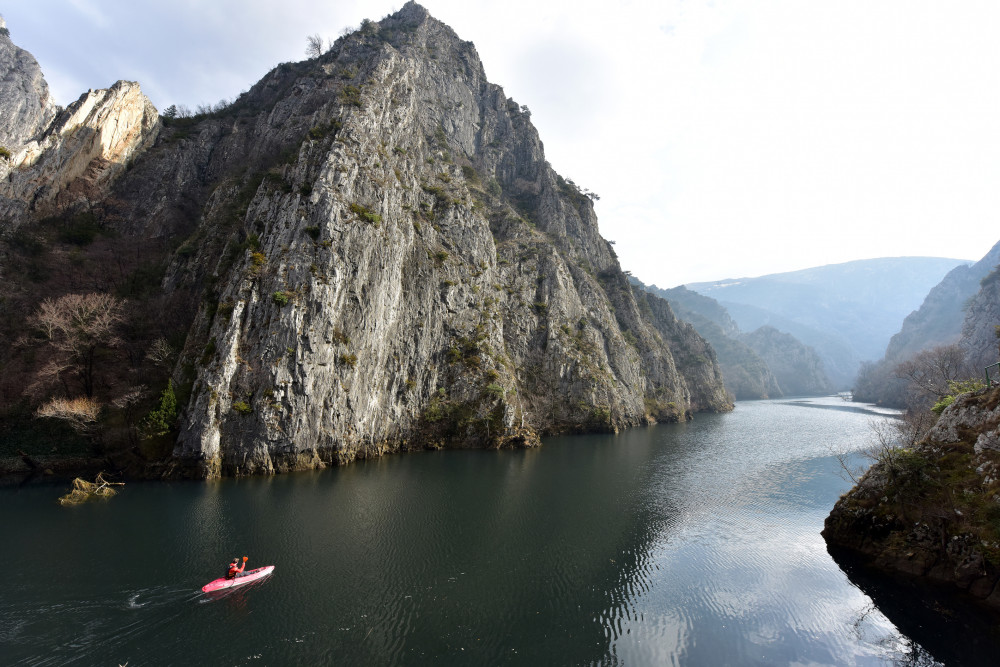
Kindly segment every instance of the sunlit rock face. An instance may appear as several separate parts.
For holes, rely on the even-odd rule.
[[[135,82],[119,81],[110,88],[89,91],[55,117],[39,136],[23,145],[7,159],[0,183],[0,213],[16,224],[28,214],[47,215],[80,204],[89,205],[106,196],[112,183],[134,157],[152,143],[159,128],[157,111]]]
[[[47,84],[38,63],[31,54],[15,45],[11,40],[6,23],[0,16],[0,146],[13,154],[31,139],[37,137],[48,125],[56,115],[57,109],[49,93]]]
[[[535,444],[542,433],[617,429],[656,421],[687,419],[694,410],[730,410],[713,351],[689,326],[679,324],[663,300],[637,302],[608,243],[600,237],[591,201],[549,168],[528,112],[488,81],[473,47],[411,2],[397,14],[344,39],[322,58],[304,65],[291,84],[277,70],[250,91],[248,103],[264,99],[264,108],[248,126],[266,135],[276,116],[306,133],[294,156],[267,171],[249,199],[242,223],[255,230],[254,244],[227,269],[214,315],[201,313],[208,353],[203,355],[175,457],[204,475],[253,473],[323,465],[402,449],[431,446],[523,446]],[[268,92],[283,85],[298,92],[270,107]]]

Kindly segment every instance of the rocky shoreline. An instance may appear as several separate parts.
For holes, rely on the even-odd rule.
[[[823,535],[832,553],[843,552],[858,558],[861,563],[886,573],[914,578],[931,585],[946,585],[1000,612],[1000,386],[958,396],[913,450],[899,450],[893,458],[875,463],[852,490],[842,496],[826,520]]]

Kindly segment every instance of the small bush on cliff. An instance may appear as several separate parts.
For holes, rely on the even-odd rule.
[[[985,388],[985,384],[981,381],[976,379],[972,379],[964,381],[948,381],[949,393],[932,406],[931,411],[939,415],[961,394],[977,391]]]
[[[504,387],[496,383],[492,383],[487,385],[485,389],[485,393],[495,398],[502,398],[505,393]]]
[[[893,481],[920,466],[914,453],[917,444],[923,435],[934,422],[934,416],[928,412],[908,414],[904,419],[876,418],[869,420],[869,437],[865,447],[855,452],[848,451],[834,452],[839,462],[845,479],[856,485],[870,465],[881,464],[889,480]],[[856,459],[851,454],[860,455],[861,462],[855,463]]]
[[[357,203],[351,203],[349,206],[350,211],[356,215],[359,218],[376,226],[378,226],[382,220],[381,216],[373,212],[366,207]]]
[[[8,161],[12,155],[10,150],[3,146],[0,146],[0,157]]]
[[[286,180],[282,174],[272,171],[268,171],[265,175],[263,180],[268,186],[286,194],[292,192],[292,185]]]
[[[341,100],[343,103],[358,107],[362,107],[361,92],[358,87],[351,85],[346,85],[341,93]]]
[[[212,359],[216,351],[217,346],[216,337],[212,336],[204,347],[202,355],[200,359],[200,364],[203,366],[208,364]]]
[[[250,414],[252,410],[251,406],[247,402],[243,401],[237,401],[232,404],[232,409],[240,414],[245,415]]]

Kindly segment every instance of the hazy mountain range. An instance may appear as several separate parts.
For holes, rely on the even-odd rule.
[[[923,257],[899,257],[862,260],[752,278],[740,278],[688,284],[687,288],[717,300],[727,311],[742,331],[749,332],[766,325],[791,335],[817,351],[827,374],[838,389],[850,388],[862,361],[881,358],[891,337],[898,331],[905,317],[920,305],[930,290],[951,270],[972,263],[965,260]]]

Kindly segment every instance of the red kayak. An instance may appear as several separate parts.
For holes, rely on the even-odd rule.
[[[211,592],[242,585],[262,578],[268,575],[274,570],[275,566],[270,565],[251,570],[238,575],[232,579],[220,578],[213,581],[202,587],[202,592]]]

